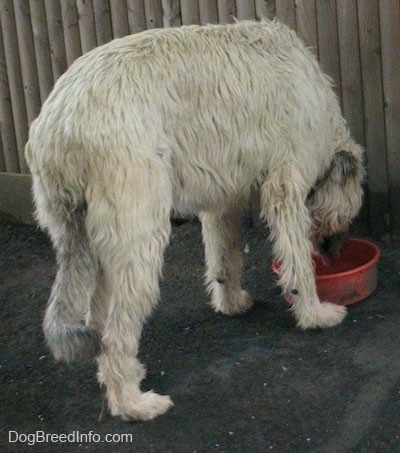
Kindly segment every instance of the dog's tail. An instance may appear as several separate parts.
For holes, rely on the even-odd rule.
[[[33,174],[33,191],[36,207],[36,216],[40,226],[49,232],[54,246],[57,252],[58,272],[51,293],[43,324],[46,341],[56,360],[63,360],[69,363],[76,360],[91,359],[98,355],[100,348],[100,336],[94,328],[88,326],[91,302],[95,292],[97,284],[98,265],[90,247],[85,226],[86,210],[86,205],[82,192],[78,189],[65,191],[65,185],[56,184],[49,176]]]

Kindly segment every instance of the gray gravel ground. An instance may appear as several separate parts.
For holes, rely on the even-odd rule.
[[[199,223],[192,221],[173,228],[172,240],[166,255],[161,303],[146,326],[141,345],[140,358],[149,368],[142,387],[171,395],[175,405],[167,414],[149,422],[126,423],[109,415],[95,377],[95,365],[77,365],[70,367],[54,362],[45,346],[41,329],[42,318],[55,272],[54,256],[48,240],[42,233],[29,226],[0,224],[0,305],[1,309],[0,392],[0,451],[99,451],[166,452],[391,452],[400,451],[400,244],[378,244],[382,250],[377,291],[367,299],[351,307],[344,323],[333,329],[304,332],[296,328],[287,306],[274,284],[266,232],[258,227],[244,229],[242,246],[245,251],[246,271],[244,285],[255,297],[255,307],[245,315],[229,317],[213,314],[202,286],[204,264]],[[43,436],[51,434],[55,437],[43,443]]]

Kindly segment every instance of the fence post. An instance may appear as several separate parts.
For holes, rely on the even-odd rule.
[[[50,46],[48,34],[45,6],[43,2],[38,2],[34,0],[30,0],[30,10],[36,62],[38,62],[37,67],[41,105],[45,101],[51,90],[54,83],[50,51]]]
[[[32,28],[30,16],[29,4],[24,0],[14,0],[15,15],[17,31],[19,52],[20,54],[21,69],[24,88],[25,102],[28,119],[29,124],[36,118],[40,110],[41,103],[36,61]]]
[[[99,46],[108,42],[112,40],[112,30],[111,13],[108,0],[93,0],[94,13],[97,44]]]
[[[400,145],[399,120],[400,116],[400,99],[399,95],[400,81],[400,5],[398,0],[382,0],[379,2],[380,12],[380,33],[382,57],[384,102],[384,108],[386,139],[386,145],[388,168],[390,203],[391,231],[398,236],[400,233],[400,208],[399,204],[400,194],[400,157],[399,159]]]
[[[319,61],[323,70],[332,78],[335,83],[334,89],[339,99],[341,99],[341,81],[339,56],[337,18],[336,13],[336,0],[321,0],[316,3],[316,4],[318,39],[318,51]]]
[[[296,0],[296,15],[297,33],[303,40],[313,53],[318,57],[318,40],[317,33],[316,10],[315,0]]]
[[[146,22],[144,0],[127,0],[128,17],[129,25],[131,33],[136,33],[142,31],[146,29]]]
[[[96,33],[94,16],[93,1],[91,0],[76,0],[77,7],[79,19],[79,27],[81,46],[83,54],[89,51],[97,46]]]
[[[2,28],[0,22],[0,116],[2,153],[3,157],[0,171],[5,171],[13,173],[19,173],[20,169],[19,164],[13,119],[13,115],[8,81],[6,61],[4,50],[4,46]]]
[[[379,8],[377,0],[371,0],[367,2],[359,2],[358,15],[360,43],[362,84],[363,89],[365,136],[367,160],[368,167],[374,171],[368,172],[368,180],[370,215],[370,224],[373,235],[383,238],[390,233],[390,219],[388,193],[388,171],[386,159],[385,132],[383,106],[382,75],[380,52],[379,17]]]
[[[65,44],[66,54],[68,66],[70,66],[82,53],[79,30],[78,15],[76,4],[75,0],[61,0],[61,10],[63,27]]]
[[[217,0],[199,0],[199,8],[200,22],[201,24],[205,24],[218,23],[218,11]]]
[[[256,0],[255,2],[256,18],[260,20],[263,19],[273,19],[276,15],[276,9],[275,0]]]
[[[162,27],[163,23],[163,14],[161,2],[158,0],[144,0],[145,9],[146,25],[146,29],[151,29],[158,28]]]
[[[64,73],[67,68],[67,61],[64,40],[64,36],[62,22],[61,8],[58,0],[45,0],[45,8],[46,14],[50,48],[53,73],[53,78],[55,82],[58,79],[60,75]]]
[[[235,0],[218,0],[218,14],[219,22],[222,23],[230,23],[234,22],[234,18],[237,17],[236,7],[236,3]]]
[[[18,153],[20,171],[23,173],[30,173],[24,155],[24,149],[28,136],[28,121],[24,95],[24,90],[18,45],[18,39],[13,5],[12,0],[4,0],[0,3],[1,7],[1,22],[3,34],[5,56],[7,63],[7,74],[12,103],[12,110]]]
[[[181,9],[181,13],[182,25],[200,24],[199,6],[199,2],[196,0],[181,0],[180,3]]]
[[[127,10],[127,6],[125,1],[110,1],[111,13],[111,19],[113,31],[113,38],[119,38],[125,36],[129,34],[129,26]]]

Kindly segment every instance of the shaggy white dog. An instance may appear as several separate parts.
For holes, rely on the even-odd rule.
[[[330,327],[342,321],[346,309],[317,298],[311,253],[321,245],[327,250],[330,238],[345,231],[362,205],[363,151],[350,137],[328,77],[322,73],[315,59],[291,30],[275,22],[244,22],[231,25],[195,26],[148,31],[111,42],[80,57],[59,80],[32,126],[25,154],[33,175],[33,187],[38,223],[49,232],[57,252],[59,269],[44,320],[45,337],[56,359],[71,361],[83,355],[97,357],[100,382],[105,385],[111,413],[127,419],[150,419],[165,412],[172,404],[169,397],[150,392],[141,393],[139,385],[146,371],[136,357],[143,323],[154,307],[159,294],[158,280],[170,231],[170,215],[198,214],[202,222],[207,268],[206,279],[214,310],[231,315],[250,309],[253,300],[241,287],[241,257],[237,245],[240,215],[248,205],[251,190],[259,190],[261,214],[270,228],[275,258],[282,263],[279,282],[284,292],[292,294],[294,315],[300,328]]]

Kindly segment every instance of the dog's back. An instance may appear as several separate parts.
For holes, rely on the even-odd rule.
[[[320,70],[314,58],[292,31],[276,22],[243,22],[231,25],[192,26],[175,29],[150,31],[116,40],[81,57],[60,79],[31,130],[27,159],[34,172],[36,160],[45,161],[53,168],[53,177],[57,177],[57,169],[64,174],[62,184],[66,185],[65,168],[75,168],[70,184],[81,191],[89,184],[109,178],[108,170],[119,167],[162,165],[169,170],[175,210],[183,212],[199,211],[205,205],[225,203],[241,194],[246,198],[252,185],[259,183],[268,171],[286,159],[308,166],[310,183],[325,171],[337,146],[348,137],[330,81]],[[90,172],[82,173],[88,167]]]

